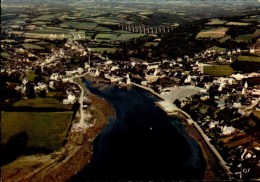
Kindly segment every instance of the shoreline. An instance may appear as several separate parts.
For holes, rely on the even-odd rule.
[[[179,115],[175,115],[181,122],[184,127],[184,129],[188,136],[192,138],[199,146],[203,155],[203,157],[205,161],[206,164],[205,169],[203,180],[228,180],[228,177],[226,173],[220,164],[217,158],[213,153],[204,140],[201,135],[193,124],[189,124],[187,121],[188,117],[181,113],[177,114]]]

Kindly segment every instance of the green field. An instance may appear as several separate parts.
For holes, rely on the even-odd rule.
[[[159,43],[160,42],[147,42],[143,45],[146,47],[151,47],[149,46],[157,47]]]
[[[7,53],[1,52],[1,57],[3,58],[10,59],[11,57],[11,55]]]
[[[257,37],[260,37],[260,30],[259,29],[257,30],[252,34],[247,34],[239,35],[239,36],[235,38],[235,41],[239,42],[250,41]]]
[[[97,39],[95,40],[106,41],[127,41],[131,39],[143,37],[146,34],[130,33],[123,34],[117,33],[118,34],[108,33],[100,33],[98,34],[97,34],[95,38]]]
[[[112,30],[108,28],[100,26],[96,26],[98,27],[95,27],[95,31],[106,32],[111,32]]]
[[[237,60],[240,61],[247,61],[256,62],[260,62],[260,57],[256,56],[245,56],[242,55],[238,56]]]
[[[25,44],[20,44],[24,47],[22,48],[29,49],[33,49],[40,50],[44,49],[44,48],[38,45],[34,44],[27,43]]]
[[[0,142],[6,143],[10,137],[14,135],[23,131],[27,133],[29,138],[28,141],[27,146],[40,147],[55,150],[59,149],[62,145],[68,131],[72,115],[72,112],[1,112],[2,118],[1,129],[1,133],[2,141]]]
[[[47,28],[36,30],[29,31],[25,33],[26,38],[27,37],[34,38],[61,38],[59,39],[66,38],[71,38],[72,36],[71,31],[76,31],[74,30],[70,30],[58,28],[50,27]]]
[[[131,39],[134,39],[139,38],[145,36],[145,34],[131,33],[129,34],[122,34],[116,39],[118,40],[127,41]]]
[[[55,19],[56,17],[62,15],[60,14],[53,14],[55,15],[50,14],[48,15],[49,14],[43,15],[42,15],[35,18],[31,20],[36,21],[49,21]]]
[[[91,50],[96,52],[103,53],[105,51],[108,53],[116,53],[114,52],[118,49],[116,48],[109,48],[103,47],[99,47],[97,48],[91,48]]]
[[[204,74],[208,74],[212,76],[229,76],[234,72],[236,72],[228,65],[214,65],[210,66],[204,66],[203,70],[204,69],[203,73],[204,71]]]
[[[88,30],[94,30],[97,26],[97,24],[93,22],[77,22],[71,21],[67,21],[63,23],[60,26],[64,28],[71,28],[75,29]]]
[[[217,52],[222,52],[226,51],[226,48],[222,48],[217,46],[214,46],[209,49],[212,50],[213,50]]]
[[[45,98],[37,97],[33,99],[24,99],[20,100],[12,105],[16,107],[21,106],[28,106],[38,108],[50,108],[48,107],[56,108],[60,108],[62,103],[60,103],[62,102],[55,99],[49,98]]]
[[[220,43],[223,43],[232,38],[231,37],[230,35],[226,35],[226,36],[218,40]]]
[[[219,19],[210,19],[210,22],[206,23],[208,25],[221,25],[227,22]]]
[[[35,74],[35,72],[31,70],[27,70],[26,72],[25,70],[26,77],[28,78],[29,82],[34,82]]]
[[[96,35],[95,39],[106,40],[113,41],[117,40],[118,35],[117,34],[109,33],[100,33]]]

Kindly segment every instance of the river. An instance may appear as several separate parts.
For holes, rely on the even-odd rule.
[[[142,90],[135,88],[122,88],[106,85],[100,85],[94,88],[88,80],[85,83],[92,93],[96,94],[106,99],[112,104],[116,111],[117,115],[115,119],[110,119],[108,125],[94,141],[93,159],[88,166],[87,166],[74,177],[71,181],[106,180],[178,180],[182,179],[189,180],[194,179],[198,180],[202,179],[205,169],[205,162],[200,149],[196,142],[189,137],[185,132],[181,121],[175,117],[170,117],[153,103],[158,100],[152,95]]]

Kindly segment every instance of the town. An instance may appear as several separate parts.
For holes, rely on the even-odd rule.
[[[229,49],[225,49],[215,46],[188,55],[184,54],[172,58],[164,56],[154,59],[149,56],[137,57],[130,53],[135,51],[128,50],[127,59],[124,54],[120,57],[127,60],[119,59],[111,53],[99,52],[93,46],[96,42],[86,42],[81,40],[86,37],[75,34],[68,38],[66,34],[58,36],[50,33],[44,39],[28,33],[20,35],[13,31],[10,33],[4,32],[1,42],[1,70],[0,74],[1,82],[1,107],[6,111],[12,110],[14,105],[19,106],[18,102],[22,100],[29,100],[42,99],[42,103],[51,100],[58,101],[60,106],[55,109],[59,111],[68,111],[74,108],[79,109],[81,115],[78,123],[73,126],[72,130],[78,131],[85,127],[92,127],[96,122],[88,119],[91,108],[91,102],[78,80],[84,81],[89,78],[95,78],[120,88],[137,87],[146,90],[163,100],[155,103],[170,115],[177,116],[184,113],[190,117],[185,119],[188,124],[194,125],[217,156],[231,179],[242,180],[259,179],[260,175],[260,74],[260,37],[258,24],[257,30],[252,33],[253,38],[242,45],[238,44]],[[144,27],[127,26],[121,25],[122,31],[134,32],[138,34],[145,34],[148,45],[142,52],[148,55],[150,51],[163,41],[161,37],[157,33],[166,34],[174,30],[166,26],[164,30],[148,27],[147,31]],[[218,32],[208,29],[198,32],[197,36],[204,36],[208,38],[208,34],[221,34],[220,39],[224,39],[229,28],[223,28]],[[122,39],[117,43],[113,40],[100,36],[104,45],[113,44],[121,45]],[[7,43],[14,41],[22,42],[22,46],[15,46]],[[41,48],[49,42],[56,45],[47,49]],[[35,30],[37,26],[28,25],[22,29]],[[126,40],[125,42],[141,39],[139,35]],[[211,19],[208,24],[218,22],[223,20]],[[41,42],[38,46],[32,42]],[[242,21],[239,26],[244,26]],[[228,22],[235,24],[239,22]],[[76,107],[75,103],[81,105]],[[27,109],[22,107],[19,109]]]

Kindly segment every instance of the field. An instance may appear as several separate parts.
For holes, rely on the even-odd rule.
[[[130,33],[123,34],[122,32],[122,34],[118,33],[117,34],[109,33],[100,33],[96,35],[96,40],[103,41],[125,41],[136,38],[140,38],[140,37],[144,36],[144,34]]]
[[[256,30],[253,34],[246,34],[240,35],[234,39],[236,40],[234,41],[241,42],[246,41],[250,41],[257,37],[260,37],[260,30]]]
[[[67,110],[71,110],[71,105],[64,104],[63,105],[61,101],[51,98],[45,98],[37,97],[33,99],[24,99],[20,100],[12,105],[15,107],[23,106],[27,107],[42,108],[58,108],[58,109],[62,108]],[[48,97],[48,92],[47,95]]]
[[[96,52],[103,53],[105,51],[108,53],[116,53],[114,52],[118,49],[116,48],[109,48],[103,47],[99,47],[97,48],[91,48],[91,50]]]
[[[61,106],[61,101],[59,101],[55,99],[49,98],[43,98],[37,97],[33,99],[24,99],[17,101],[19,102],[14,103],[13,107],[14,105],[15,107],[22,106],[28,106],[38,108],[36,107],[41,108],[50,108],[48,107],[56,108],[60,108]]]
[[[222,52],[226,51],[226,48],[222,48],[217,46],[214,46],[209,49],[212,50],[213,50],[217,52]]]
[[[29,82],[34,82],[35,74],[35,72],[31,70],[27,70],[26,72],[25,70],[26,77],[28,78]]]
[[[75,29],[88,30],[94,30],[97,26],[97,24],[93,22],[80,22],[69,21],[62,23],[60,26],[64,28],[71,28]]]
[[[117,34],[109,33],[100,33],[96,35],[95,39],[106,40],[114,41],[117,40],[118,35]]]
[[[57,15],[53,14],[55,15],[50,14],[48,15],[47,13],[46,15],[42,15],[37,17],[32,20],[35,21],[49,21],[55,19],[55,18],[60,16],[62,14],[55,14]]]
[[[211,66],[204,66],[203,70],[204,74],[208,74],[212,76],[229,76],[234,72],[236,72],[228,65],[215,65]]]
[[[231,37],[230,35],[226,35],[226,36],[218,40],[220,43],[223,43],[232,38]]]
[[[57,28],[48,27],[50,28],[46,28],[38,30],[34,30],[26,32],[25,35],[26,37],[35,38],[71,38],[72,36],[72,34],[70,32],[73,30],[69,30]]]
[[[10,59],[11,57],[11,55],[7,53],[1,52],[1,57],[3,58]]]
[[[72,112],[1,112],[2,118],[1,129],[1,133],[2,141],[0,142],[6,143],[10,137],[20,132],[25,131],[28,135],[28,141],[27,146],[40,147],[55,150],[59,149],[62,145],[68,131],[72,115]]]
[[[218,27],[220,28],[216,28],[203,30],[197,34],[196,38],[221,38],[225,36],[227,31],[228,31],[228,28],[222,27]]]
[[[239,26],[246,26],[251,25],[251,23],[239,22],[230,22],[226,23],[226,25]]]
[[[260,57],[256,56],[245,56],[242,55],[238,56],[237,60],[240,61],[245,61],[256,62],[260,62]]]
[[[131,34],[122,34],[118,37],[117,41],[118,40],[126,41],[131,39],[138,38],[145,36],[145,34],[129,33]]]
[[[147,42],[143,45],[146,47],[151,47],[149,46],[157,47],[159,43],[160,42]]]
[[[39,46],[40,45],[25,43],[27,44],[22,44],[23,48],[28,49],[35,49],[40,50],[45,49],[43,47]]]
[[[222,20],[216,19],[211,19],[210,22],[206,23],[208,25],[221,25],[227,22]]]
[[[111,32],[112,30],[108,28],[100,26],[97,26],[97,28],[96,26],[94,30],[96,31],[103,32]]]

